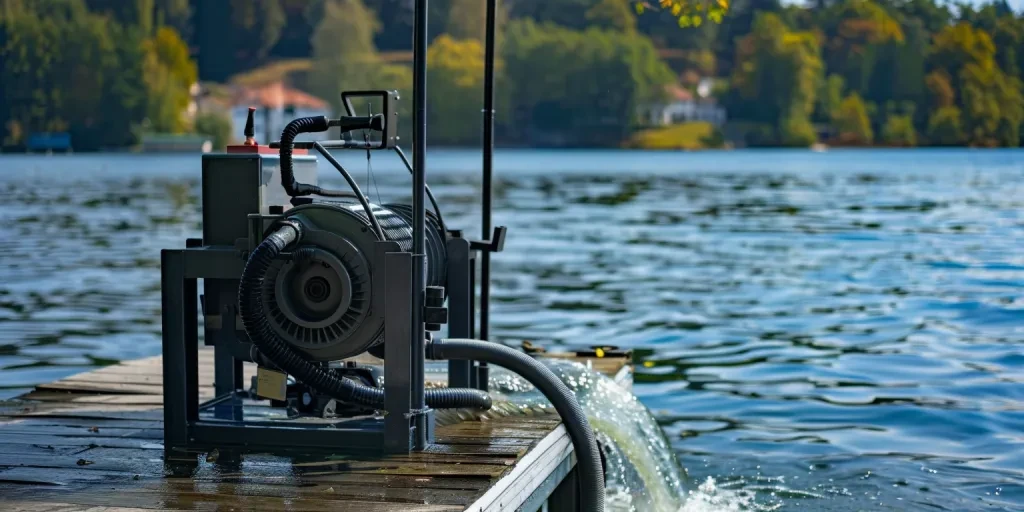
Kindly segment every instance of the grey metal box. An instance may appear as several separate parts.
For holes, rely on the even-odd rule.
[[[280,157],[273,154],[222,154],[203,154],[202,169],[203,244],[207,246],[214,245],[234,245],[237,239],[248,237],[248,214],[269,214],[269,206],[280,205],[286,210],[290,207],[290,198],[281,185]],[[315,156],[293,156],[293,167],[295,178],[298,182],[317,185],[317,161]]]

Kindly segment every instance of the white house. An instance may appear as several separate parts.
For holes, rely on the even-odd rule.
[[[331,107],[326,101],[285,85],[281,81],[270,84],[258,87],[237,87],[233,90],[230,106],[230,115],[233,126],[233,133],[240,137],[244,130],[249,106],[255,107],[254,126],[255,138],[262,145],[278,140],[285,126],[295,118],[320,115],[331,116]],[[321,133],[299,135],[298,140],[324,140],[330,138],[327,132]]]
[[[704,78],[698,88],[701,98],[695,98],[690,91],[674,85],[666,87],[666,91],[668,98],[668,102],[650,105],[647,110],[647,121],[654,126],[660,126],[695,121],[706,121],[718,128],[724,125],[727,119],[726,110],[717,104],[714,98],[710,97],[711,87],[710,81]]]

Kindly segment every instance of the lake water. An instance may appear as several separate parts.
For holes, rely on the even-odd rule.
[[[639,353],[636,392],[661,422],[690,476],[699,501],[718,501],[705,510],[1024,510],[1024,273],[1024,151],[931,150],[668,152],[498,151],[495,223],[509,227],[506,251],[495,258],[493,329],[500,340],[563,347],[610,343]],[[0,156],[0,397],[12,397],[37,384],[118,360],[159,354],[159,250],[199,235],[199,156]],[[479,232],[479,153],[471,151],[439,151],[428,154],[429,178],[450,226]],[[397,200],[408,194],[409,178],[390,154],[374,155],[370,197]],[[342,159],[364,185],[367,179],[365,154],[351,153]],[[341,186],[329,168],[321,170],[325,182]]]

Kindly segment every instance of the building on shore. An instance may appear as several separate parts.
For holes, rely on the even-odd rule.
[[[322,115],[331,116],[331,107],[328,102],[287,85],[282,80],[255,86],[230,85],[222,86],[209,86],[205,92],[201,93],[202,99],[199,104],[199,110],[219,110],[224,112],[230,117],[233,134],[242,134],[245,127],[249,106],[257,109],[254,119],[255,137],[259,143],[264,144],[278,140],[285,126],[295,118]],[[329,138],[327,132],[314,134],[301,134],[297,140],[323,140]]]
[[[716,128],[721,128],[727,120],[726,110],[717,103],[710,93],[711,84],[702,81],[698,88],[697,95],[688,90],[677,85],[666,86],[666,101],[649,105],[645,108],[644,117],[645,121],[651,126],[664,126],[689,122],[707,122]]]

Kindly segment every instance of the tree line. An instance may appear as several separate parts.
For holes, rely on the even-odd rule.
[[[189,87],[197,80],[197,69],[186,44],[175,29],[160,22],[155,0],[121,3],[132,8],[117,10],[131,17],[116,18],[99,11],[97,2],[94,6],[82,0],[1,0],[0,5],[0,117],[2,121],[2,147],[21,146],[29,135],[38,132],[70,132],[75,149],[88,150],[126,146],[133,143],[143,131],[179,133],[190,129],[182,113],[190,101]]]
[[[1024,18],[1001,0],[982,5],[955,4],[934,0],[813,0],[801,6],[774,0],[744,0],[701,2],[613,0],[499,0],[497,134],[500,145],[615,146],[644,126],[643,106],[664,101],[667,84],[695,89],[701,77],[715,77],[714,98],[728,110],[727,136],[751,146],[804,146],[817,142],[846,145],[939,145],[1016,146],[1023,141]],[[281,59],[311,59],[309,71],[290,77],[297,86],[337,104],[339,90],[378,87],[404,91],[403,117],[410,120],[412,2],[403,0],[0,0],[0,111],[5,145],[35,131],[69,131],[82,149],[130,144],[141,130],[176,132],[201,129],[209,122],[190,124],[179,114],[188,100],[188,86],[197,79],[217,82]],[[430,143],[475,144],[479,139],[482,101],[484,0],[431,0],[428,80]]]

